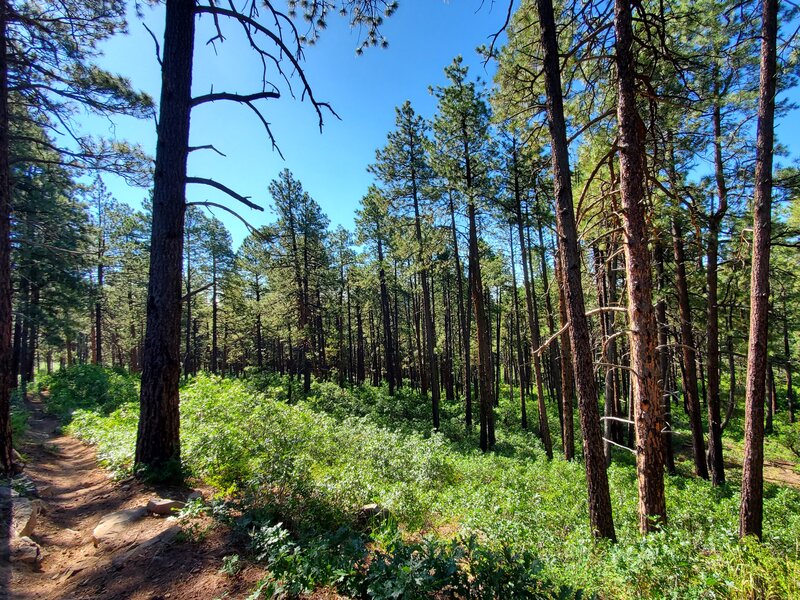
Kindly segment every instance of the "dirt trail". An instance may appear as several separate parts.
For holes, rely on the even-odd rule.
[[[34,532],[30,537],[41,547],[44,558],[38,571],[17,563],[0,571],[0,597],[22,600],[43,599],[92,599],[177,600],[245,597],[264,573],[250,566],[233,578],[219,572],[223,556],[234,553],[227,532],[218,527],[210,529],[199,541],[185,542],[176,519],[146,515],[95,547],[91,536],[102,516],[121,510],[145,507],[149,499],[162,496],[183,501],[191,490],[184,488],[157,488],[134,481],[115,482],[97,464],[94,449],[71,437],[55,433],[58,424],[55,419],[44,414],[40,403],[34,400],[29,403],[32,414],[23,451],[28,461],[25,473],[35,484],[46,513],[40,515]]]

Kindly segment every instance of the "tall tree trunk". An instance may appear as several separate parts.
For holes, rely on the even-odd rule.
[[[440,393],[435,334],[431,303],[431,292],[429,284],[429,274],[426,264],[427,260],[422,233],[419,205],[417,178],[414,168],[414,161],[410,159],[411,169],[412,197],[415,217],[415,234],[418,247],[417,258],[418,262],[422,288],[423,322],[425,337],[425,359],[431,393],[432,411],[433,428],[438,431],[440,424]],[[415,152],[414,147],[414,136],[410,135],[409,155],[413,156]]]
[[[662,401],[665,421],[668,426],[664,434],[665,456],[667,473],[675,475],[676,471],[673,446],[673,431],[671,415],[671,390],[668,383],[669,379],[669,367],[671,360],[668,339],[667,305],[666,298],[668,284],[664,269],[664,257],[665,251],[660,241],[657,240],[655,249],[656,257],[656,270],[658,278],[658,285],[660,296],[656,308],[656,314],[658,329],[659,357],[661,385],[663,390]]]
[[[102,263],[102,252],[99,257],[99,261],[97,267],[97,297],[95,303],[95,353],[94,360],[95,364],[102,365],[103,361],[102,346],[103,337],[102,332],[102,299],[104,280],[104,267]]]
[[[498,299],[495,307],[497,312],[495,326],[496,333],[495,356],[495,379],[494,402],[494,406],[499,406],[500,384],[501,360],[501,332],[502,310],[502,288],[497,287]],[[490,298],[489,294],[487,292],[487,298]]]
[[[455,217],[455,211],[452,191],[448,196],[454,254],[454,266],[456,274],[458,301],[458,313],[460,324],[463,355],[463,383],[465,398],[465,423],[468,428],[472,427],[473,422],[472,415],[471,357],[471,345],[469,333],[470,327],[470,310],[464,306],[464,290],[462,269],[459,252],[459,248]]]
[[[722,485],[725,481],[722,440],[722,428],[720,390],[720,369],[718,295],[718,265],[719,237],[721,224],[727,210],[727,188],[723,171],[721,109],[717,101],[712,112],[714,136],[715,176],[719,206],[709,217],[709,226],[706,268],[707,316],[706,330],[707,344],[707,394],[706,399],[709,427],[708,464],[711,474],[712,485],[717,486]]]
[[[257,365],[260,371],[264,368],[263,352],[263,335],[262,330],[261,307],[260,300],[261,302],[260,286],[257,274],[255,280],[255,287],[256,315],[256,345]]]
[[[572,404],[575,379],[571,357],[572,351],[569,335],[569,327],[560,335],[561,347],[560,359],[561,371],[561,382],[562,392],[560,400],[561,404],[561,429],[562,447],[565,459],[571,461],[574,457],[574,437],[573,408]],[[569,321],[564,279],[560,264],[560,256],[556,259],[555,279],[559,284],[559,310],[563,328]]]
[[[542,42],[548,122],[551,138],[554,185],[556,200],[556,221],[568,315],[570,320],[570,341],[575,354],[575,368],[581,428],[584,441],[583,448],[587,480],[591,532],[596,536],[615,540],[615,535],[598,408],[598,398],[592,360],[588,324],[585,311],[580,269],[577,229],[575,222],[569,164],[569,152],[564,114],[559,62],[559,52],[552,0],[537,0]]]
[[[683,381],[692,438],[693,455],[696,475],[704,479],[709,479],[705,453],[705,445],[700,405],[698,393],[696,354],[685,264],[685,257],[682,234],[681,230],[677,222],[672,220],[672,231],[674,254],[676,265],[676,282],[680,315],[681,346],[684,364],[685,375]]]
[[[212,329],[211,336],[212,340],[211,355],[211,372],[215,374],[219,371],[218,331],[218,313],[217,290],[217,257],[212,255]]]
[[[726,319],[728,331],[726,338],[726,347],[728,359],[729,385],[729,395],[725,418],[722,426],[723,432],[733,416],[736,406],[736,375],[733,334],[732,330],[733,322],[734,303],[732,301],[729,307],[728,314]]]
[[[392,336],[391,317],[388,290],[386,282],[382,241],[379,238],[378,243],[379,277],[381,313],[382,315],[384,350],[386,374],[390,395],[394,395],[395,385],[395,376],[394,344]]]
[[[536,351],[541,343],[535,293],[532,278],[532,268],[529,275],[530,252],[523,225],[523,214],[520,194],[515,195],[517,218],[517,227],[523,270],[523,282],[525,290],[527,322],[531,337],[530,353],[537,393],[537,399],[539,430],[539,434],[548,457],[552,458],[552,444],[547,417],[540,356]]]
[[[792,372],[792,358],[789,335],[788,321],[788,317],[785,294],[783,300],[783,334],[785,365],[785,371],[787,394],[787,405],[789,421],[791,423],[795,422],[794,394]]]
[[[162,85],[154,180],[150,262],[147,308],[147,322],[143,357],[140,402],[141,406],[136,445],[135,464],[141,467],[152,468],[168,463],[180,464],[179,405],[181,298],[181,272],[190,112],[194,33],[195,26],[194,3],[181,0],[167,0],[162,69]]]
[[[560,289],[560,284],[557,277],[551,279],[548,274],[548,270],[541,214],[538,210],[535,217],[538,236],[538,244],[546,315],[549,337],[555,334],[555,323],[554,310],[551,299],[551,282],[556,281],[556,290]],[[558,341],[554,341],[548,348],[548,358],[549,384],[551,391],[551,397],[563,398],[562,380],[561,351]],[[562,401],[555,402],[559,407],[559,415],[563,421]],[[572,373],[571,365],[566,371]],[[569,392],[572,396],[572,385]]]
[[[765,376],[767,359],[768,311],[770,290],[769,273],[771,222],[772,170],[774,138],[774,117],[776,86],[776,51],[778,0],[762,0],[762,23],[760,61],[760,79],[756,153],[752,264],[750,291],[750,317],[745,402],[745,441],[742,478],[742,494],[740,512],[740,536],[754,535],[760,539],[762,534],[763,502],[763,455]]]
[[[525,369],[523,368],[524,356],[520,324],[519,299],[517,291],[517,287],[514,246],[514,235],[513,224],[510,227],[510,260],[512,272],[512,290],[513,312],[516,324],[515,334],[516,350],[518,362],[518,369],[521,413],[521,426],[523,430],[527,430],[528,424],[527,416],[526,397],[527,384],[525,378]],[[515,183],[516,181],[516,171],[515,173]]]
[[[617,68],[619,137],[620,187],[624,230],[630,339],[630,362],[634,395],[634,412],[639,500],[640,529],[643,533],[651,531],[666,520],[666,507],[664,491],[664,448],[662,432],[664,425],[661,403],[662,392],[659,384],[657,354],[657,332],[652,296],[652,281],[650,253],[647,246],[648,238],[645,216],[645,156],[642,130],[644,126],[636,106],[635,89],[636,76],[633,49],[632,0],[615,0],[616,64]]]
[[[192,320],[193,294],[191,288],[192,283],[191,270],[191,264],[192,256],[191,251],[192,247],[191,242],[191,235],[187,234],[184,241],[186,252],[186,267],[185,271],[186,289],[186,315],[185,338],[185,352],[183,368],[184,378],[188,378],[189,375],[193,373],[194,367],[192,340]]]
[[[8,476],[14,472],[10,406],[11,389],[14,384],[12,364],[12,318],[11,247],[11,190],[9,156],[8,70],[7,55],[7,25],[9,17],[9,9],[8,0],[0,0],[0,437],[0,476]]]
[[[363,324],[361,302],[356,302],[356,336],[357,340],[356,345],[356,383],[363,384],[366,378],[365,357],[365,345]]]
[[[492,446],[491,433],[493,429],[494,409],[494,404],[492,396],[492,367],[490,333],[483,292],[483,286],[480,267],[476,212],[474,201],[470,199],[468,207],[469,229],[469,268],[470,288],[475,320],[478,346],[478,381],[480,424],[480,448],[485,452]],[[468,160],[466,169],[470,169]]]

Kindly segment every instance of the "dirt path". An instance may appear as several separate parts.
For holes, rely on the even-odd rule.
[[[43,560],[38,572],[23,564],[14,563],[10,570],[6,567],[0,578],[0,598],[29,599],[91,599],[177,600],[245,597],[263,573],[254,567],[248,567],[233,578],[219,572],[223,556],[237,552],[230,544],[229,533],[218,527],[208,530],[200,541],[186,542],[176,518],[158,517],[141,510],[151,498],[162,497],[183,500],[191,490],[183,488],[157,488],[134,481],[115,482],[97,465],[94,449],[71,437],[55,433],[58,423],[42,411],[40,402],[31,401],[30,429],[23,450],[28,462],[25,473],[35,485],[46,513],[39,515],[34,533],[30,536],[42,549]],[[93,541],[93,531],[103,516],[125,509],[139,509],[140,517],[117,533],[103,538],[96,547]]]

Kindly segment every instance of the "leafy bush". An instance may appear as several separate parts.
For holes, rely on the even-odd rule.
[[[123,404],[138,402],[138,382],[137,378],[122,371],[108,369],[98,365],[77,365],[42,376],[38,382],[39,389],[45,389],[49,392],[46,399],[47,410],[64,422],[68,422],[74,411],[81,409],[90,410],[103,415],[108,415]]]
[[[794,422],[796,423],[787,424],[782,427],[782,430],[780,440],[792,453],[798,457],[800,457],[800,422]]]
[[[498,452],[483,455],[475,449],[474,433],[466,432],[454,407],[443,419],[444,434],[430,432],[427,401],[407,389],[390,398],[385,390],[368,388],[341,389],[329,384],[316,384],[306,399],[292,391],[292,405],[288,404],[288,378],[261,376],[259,383],[198,376],[181,387],[182,454],[186,470],[216,485],[250,516],[239,522],[252,541],[252,551],[269,565],[271,576],[259,593],[297,595],[321,586],[333,586],[345,595],[416,598],[438,593],[477,598],[571,597],[576,589],[605,598],[701,598],[800,597],[800,493],[768,484],[765,495],[763,545],[738,541],[739,492],[735,487],[711,488],[706,481],[685,477],[667,477],[668,523],[660,532],[644,537],[639,535],[635,467],[617,462],[608,469],[618,544],[595,543],[588,526],[585,474],[579,461],[547,460],[534,434],[511,428],[498,429]],[[135,441],[137,405],[127,403],[108,413],[87,409],[75,413],[70,431],[97,444],[100,455],[110,465],[128,469]],[[369,502],[378,502],[401,527],[366,536],[357,530],[357,509]],[[512,422],[518,415],[509,405],[499,413]]]
[[[29,414],[24,404],[22,391],[18,387],[12,391],[11,398],[10,417],[11,415],[12,438],[16,444],[27,428]]]

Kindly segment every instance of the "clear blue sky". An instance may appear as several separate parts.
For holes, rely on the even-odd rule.
[[[256,226],[273,221],[267,185],[284,168],[289,168],[328,214],[333,226],[340,224],[352,229],[354,211],[372,179],[365,170],[394,124],[394,108],[407,99],[425,116],[432,116],[436,103],[427,88],[444,83],[443,69],[458,54],[463,55],[473,74],[492,80],[475,51],[504,23],[506,3],[492,5],[491,0],[401,0],[399,8],[382,29],[389,42],[388,49],[372,48],[357,57],[358,32],[350,30],[345,19],[332,17],[318,44],[306,50],[305,71],[318,99],[330,102],[342,119],[328,116],[321,135],[311,103],[287,96],[262,104],[285,159],[272,150],[261,125],[248,108],[229,103],[208,104],[192,111],[191,145],[213,144],[228,156],[224,158],[208,151],[192,153],[189,163],[189,175],[215,178],[266,208],[263,214],[241,206],[240,213]],[[243,93],[260,91],[261,66],[232,23],[222,23],[227,40],[215,50],[205,43],[212,35],[206,16],[198,22],[193,89],[197,95],[213,90]],[[117,36],[106,44],[100,65],[130,78],[135,86],[159,100],[160,74],[153,41],[138,17],[131,12],[128,36]],[[120,118],[111,133],[107,120],[89,120],[92,130],[140,143],[152,155],[155,150],[155,123]],[[147,190],[131,188],[117,178],[103,177],[114,197],[138,207]],[[236,202],[201,186],[189,186],[187,196],[190,201],[217,200],[239,210]],[[163,7],[145,10],[145,22],[160,40],[163,32]],[[245,226],[221,211],[215,211],[231,231],[236,246],[246,234]]]

